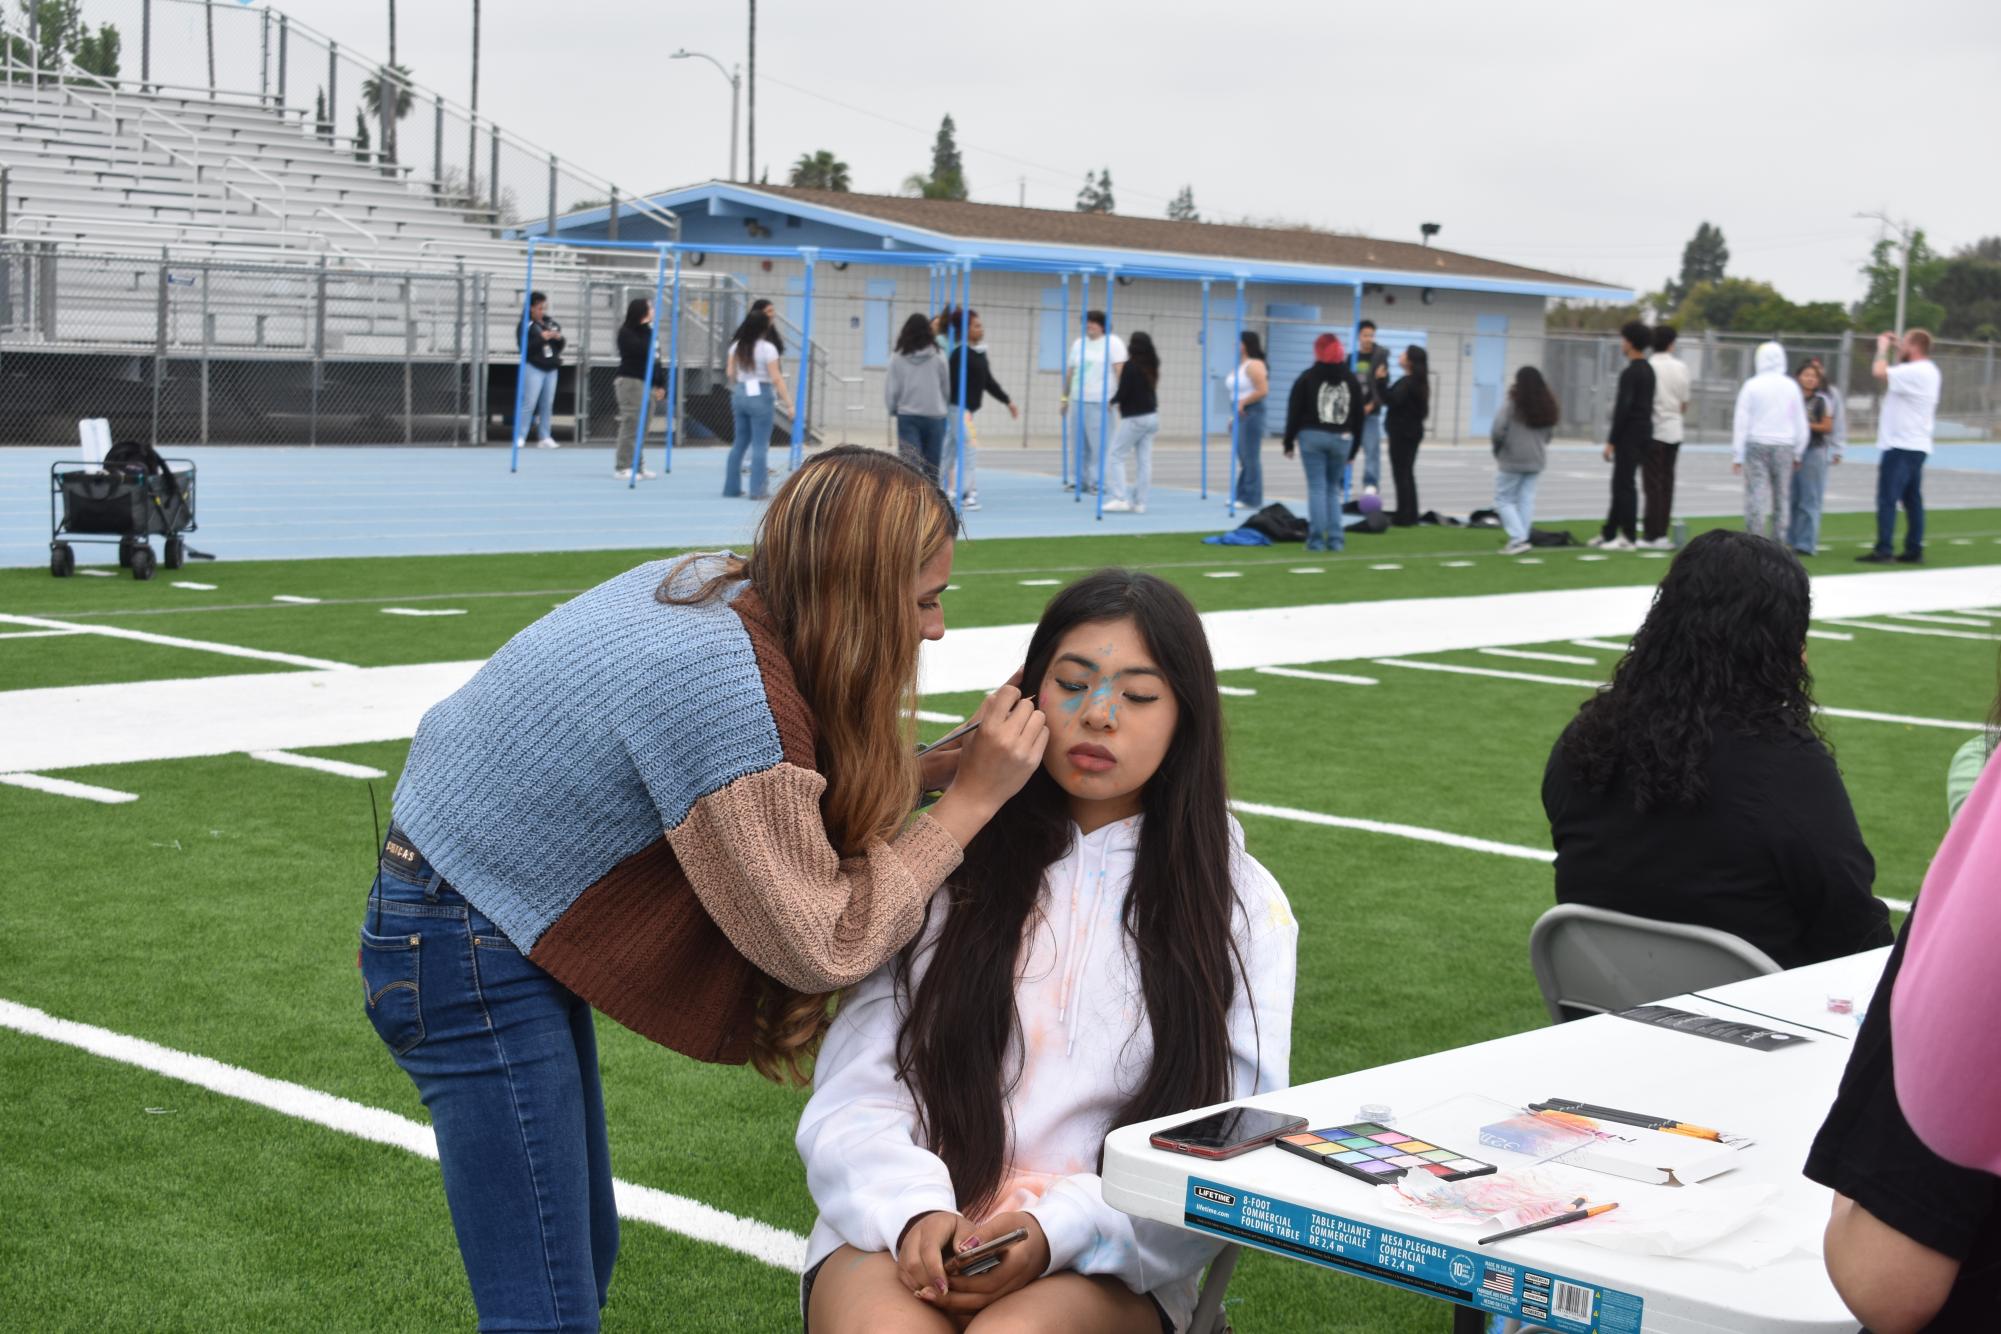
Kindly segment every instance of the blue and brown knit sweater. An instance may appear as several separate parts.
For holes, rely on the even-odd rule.
[[[816,768],[815,723],[759,596],[743,582],[698,605],[664,604],[655,594],[677,562],[642,565],[573,599],[513,637],[466,685],[425,713],[394,797],[395,819],[426,860],[530,958],[597,1008],[654,1041],[708,1062],[746,1060],[760,971],[801,991],[826,992],[859,982],[919,931],[927,899],[961,859],[958,844],[934,821],[920,815],[896,837],[843,860],[828,841],[819,804],[826,781]],[[676,574],[675,591],[692,590],[725,567],[717,555],[701,558]]]

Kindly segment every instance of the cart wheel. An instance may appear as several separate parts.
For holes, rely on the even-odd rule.
[[[134,578],[141,581],[150,580],[155,573],[156,561],[150,546],[138,545],[131,551],[130,566]]]
[[[131,568],[133,564],[133,554],[142,544],[132,537],[124,537],[119,540],[118,555],[118,563],[121,568]]]
[[[186,559],[186,550],[184,542],[179,537],[170,537],[165,543],[163,564],[167,570],[178,570],[184,566]]]
[[[59,578],[69,577],[74,571],[75,562],[73,548],[69,543],[52,543],[50,566],[52,576]]]

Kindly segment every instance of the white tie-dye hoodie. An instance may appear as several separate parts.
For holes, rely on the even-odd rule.
[[[1121,920],[1138,844],[1140,819],[1135,817],[1074,838],[1069,852],[1045,872],[1039,911],[1031,916],[1015,997],[1022,1027],[1021,1072],[1008,1108],[1013,1144],[993,1214],[1022,1209],[1036,1217],[1050,1243],[1050,1269],[1115,1276],[1136,1292],[1153,1294],[1181,1327],[1194,1306],[1196,1278],[1221,1244],[1169,1225],[1135,1220],[1105,1203],[1097,1171],[1103,1139],[1151,1060],[1151,1035],[1135,960]],[[910,1218],[925,1211],[960,1211],[945,1164],[916,1140],[913,1099],[895,1074],[895,1047],[902,1020],[890,966],[884,966],[848,995],[818,1057],[813,1092],[795,1137],[820,1214],[808,1243],[808,1269],[845,1243],[867,1252],[891,1250]],[[1233,1063],[1232,1098],[1287,1086],[1298,929],[1282,889],[1243,847],[1242,830],[1231,820],[1238,913],[1235,929],[1249,984],[1238,986],[1229,1019]],[[942,902],[935,908],[914,962],[917,979],[928,968],[943,919]]]

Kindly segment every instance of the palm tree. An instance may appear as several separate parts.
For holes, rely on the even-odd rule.
[[[851,190],[850,168],[830,151],[823,149],[811,154],[802,154],[792,166],[789,181],[792,186],[842,192]]]
[[[382,159],[395,162],[395,123],[408,116],[413,106],[409,68],[392,63],[376,76],[363,81],[361,88],[361,100],[369,115],[381,122]]]

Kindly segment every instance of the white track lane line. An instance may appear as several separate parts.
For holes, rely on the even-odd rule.
[[[1554,863],[1555,853],[1549,850],[1488,840],[1429,828],[1349,817],[1344,817],[1244,801],[1231,801],[1232,809],[1241,813],[1322,826],[1388,835],[1492,854],[1548,863]]]
[[[214,591],[218,586],[210,583],[187,581],[172,581],[171,586],[177,588],[196,591]]]
[[[1243,577],[1241,571],[1214,571],[1205,573],[1205,577],[1213,579],[1231,579]]]
[[[1574,639],[1569,642],[1576,646],[1596,650],[1624,654],[1631,644],[1595,639]]]
[[[385,607],[380,609],[382,614],[409,617],[440,617],[467,615],[466,609],[424,609],[400,607]]]
[[[1220,684],[1217,688],[1219,695],[1227,697],[1255,697],[1258,693],[1255,688],[1228,686]]]
[[[56,795],[93,801],[105,804],[122,804],[138,800],[137,794],[31,773],[17,772],[0,774],[0,783]]]
[[[313,770],[347,778],[368,780],[386,778],[386,772],[372,767],[343,761],[299,754],[282,750],[259,750],[247,752],[250,758],[270,763]]]
[[[0,634],[0,640],[12,640],[69,636],[87,633],[82,629],[41,630],[6,632]]]
[[[1808,639],[1818,639],[1836,641],[1852,642],[1856,636],[1848,633],[1816,629],[1809,629],[1806,633]]]
[[[1986,629],[1991,623],[1990,618],[1983,617],[1977,618],[1962,616],[1925,613],[1887,613],[1888,618],[1893,620]]]
[[[46,629],[57,629],[157,645],[209,652],[229,656],[325,670],[354,670],[353,664],[278,652],[93,624],[80,624],[27,616],[0,613],[0,622]]]
[[[1854,629],[1862,629],[1901,634],[1991,642],[2001,642],[2001,635],[1955,630],[1924,628],[1906,625],[1893,625],[1851,620],[1829,620],[1824,623]]]
[[[318,598],[295,595],[275,595],[270,599],[274,602],[297,605],[318,605],[322,600]]]
[[[1513,659],[1546,662],[1579,666],[1599,666],[1598,659],[1573,655],[1506,648],[1488,647],[1477,650],[1482,654]]]
[[[921,710],[914,710],[911,716],[919,722],[939,724],[957,724],[964,721],[963,716],[949,713]]]
[[[1368,686],[1378,685],[1379,681],[1375,678],[1286,667],[1262,667],[1254,670],[1265,675],[1349,685]]]
[[[1019,585],[1025,587],[1053,587],[1059,585],[1062,581],[1055,579],[1027,579],[1019,581]]]
[[[64,1020],[16,1002],[0,999],[0,1027],[48,1040],[372,1142],[393,1146],[435,1161],[438,1156],[433,1128],[401,1115],[96,1026]],[[806,1238],[762,1222],[733,1215],[700,1202],[622,1180],[614,1180],[615,1196],[620,1216],[729,1249],[793,1273],[803,1268]]]

